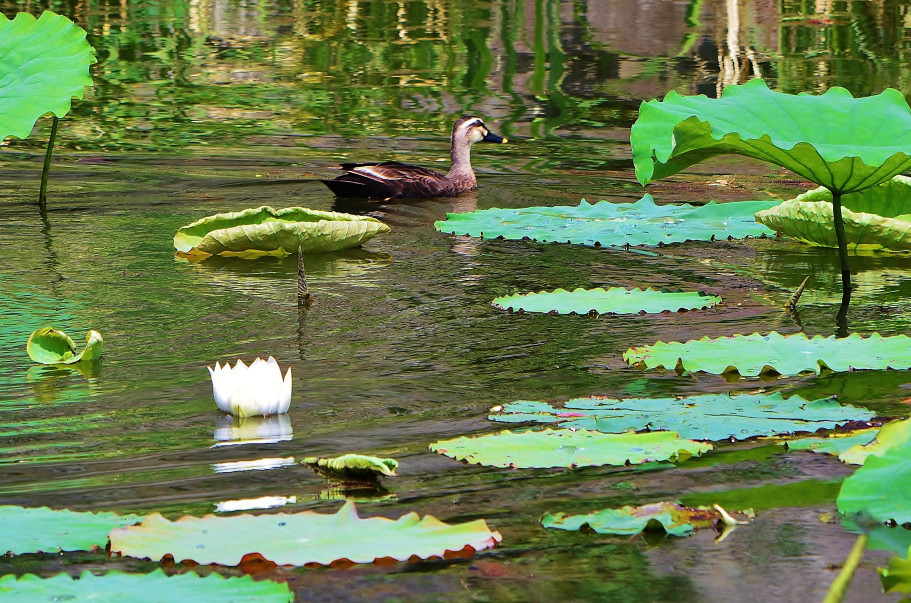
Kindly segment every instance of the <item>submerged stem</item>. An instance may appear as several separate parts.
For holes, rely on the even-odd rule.
[[[46,195],[48,179],[54,144],[59,120],[56,115],[52,115],[52,125],[45,157],[42,174],[39,195],[39,205],[43,210],[46,205]]]

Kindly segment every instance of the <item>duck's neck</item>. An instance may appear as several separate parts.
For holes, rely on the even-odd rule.
[[[467,188],[473,188],[477,186],[477,181],[470,162],[470,144],[465,144],[461,141],[451,140],[451,168],[447,176],[451,180]]]

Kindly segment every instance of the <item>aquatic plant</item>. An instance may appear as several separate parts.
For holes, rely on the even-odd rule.
[[[18,13],[12,21],[0,13],[0,125],[0,143],[9,135],[22,139],[29,137],[38,118],[50,113],[54,115],[44,163],[38,201],[43,205],[46,201],[46,188],[58,120],[69,112],[72,98],[82,99],[85,87],[93,85],[88,66],[95,62],[94,49],[86,40],[86,32],[64,16],[46,10],[38,19],[27,13]]]
[[[240,417],[277,415],[288,412],[290,404],[292,387],[291,368],[289,367],[283,379],[277,360],[271,356],[265,361],[258,357],[248,366],[239,358],[233,368],[227,363],[220,365],[216,362],[215,368],[207,367],[210,373],[214,397],[218,408],[224,412]]]
[[[643,290],[612,287],[608,289],[598,288],[588,290],[580,288],[570,291],[560,289],[550,292],[527,293],[494,298],[492,305],[503,310],[560,314],[630,314],[672,312],[710,308],[722,302],[720,297],[701,292],[665,291],[657,291],[650,288]]]
[[[91,330],[86,334],[86,346],[79,354],[75,343],[67,334],[52,327],[44,327],[35,331],[31,334],[27,343],[27,352],[33,361],[43,364],[73,364],[81,362],[93,362],[101,357],[103,350],[103,339],[99,331]]]

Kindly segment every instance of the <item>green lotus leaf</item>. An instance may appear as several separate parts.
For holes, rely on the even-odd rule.
[[[795,396],[785,399],[780,393],[732,395],[725,393],[672,398],[622,399],[596,397],[571,399],[558,409],[544,402],[517,401],[506,404],[488,418],[492,420],[509,422],[530,421],[545,423],[558,422],[562,428],[594,430],[606,433],[623,433],[631,430],[672,431],[687,439],[717,441],[731,438],[742,439],[764,435],[776,435],[802,431],[812,432],[821,429],[834,429],[837,425],[854,420],[868,420],[875,414],[865,409],[840,404],[832,398],[811,401]]]
[[[103,339],[99,332],[90,329],[86,336],[86,347],[77,354],[75,342],[66,334],[51,327],[44,327],[33,332],[27,343],[27,352],[33,361],[43,364],[73,364],[81,361],[90,362],[94,361],[101,357],[103,350]]]
[[[379,234],[390,231],[389,227],[375,218],[299,207],[293,207],[276,210],[267,206],[208,216],[180,228],[174,237],[174,245],[178,252],[196,258],[219,255],[253,258],[269,255],[281,257],[297,253],[299,245],[303,252],[331,252],[358,246]]]
[[[863,464],[853,458],[849,451],[868,444],[874,440],[880,428],[869,428],[859,430],[846,434],[831,434],[821,437],[809,437],[786,440],[780,443],[790,450],[806,450],[822,454],[829,454],[839,456],[839,459],[848,464]]]
[[[322,514],[309,511],[287,514],[187,517],[172,522],[155,513],[136,526],[116,529],[111,532],[111,551],[130,556],[158,560],[169,554],[176,560],[191,560],[201,564],[239,565],[245,555],[255,553],[279,565],[327,564],[344,559],[357,563],[370,563],[377,559],[388,557],[402,561],[414,557],[425,559],[444,556],[447,551],[458,552],[468,547],[479,550],[492,547],[502,539],[498,532],[489,530],[484,520],[449,525],[429,515],[422,519],[412,512],[394,520],[383,517],[359,518],[354,503],[348,502],[334,514]]]
[[[852,249],[911,251],[911,178],[899,175],[880,185],[842,196],[842,211],[848,247]],[[775,207],[757,212],[755,220],[777,231],[812,245],[837,248],[833,218],[832,194],[828,189],[821,187],[802,194]]]
[[[887,568],[877,568],[884,593],[911,593],[911,550],[904,552],[908,558],[904,558],[897,556],[892,557]]]
[[[38,19],[27,13],[19,12],[12,21],[0,13],[0,142],[9,135],[22,139],[28,137],[37,119],[50,112],[60,118],[69,112],[72,98],[83,99],[85,86],[93,86],[88,66],[95,62],[94,49],[86,40],[86,32],[67,18],[46,10]]]
[[[646,369],[661,367],[695,372],[700,371],[715,374],[722,374],[735,371],[744,376],[757,376],[761,374],[775,372],[781,375],[796,375],[806,372],[820,373],[824,368],[837,372],[841,371],[875,369],[911,369],[911,338],[903,335],[886,337],[875,334],[865,338],[856,333],[844,338],[816,336],[809,338],[803,333],[784,336],[773,331],[766,336],[758,333],[711,339],[707,337],[685,342],[661,342],[651,345],[628,349],[623,357],[628,363]]]
[[[491,209],[459,214],[447,214],[447,220],[435,222],[435,228],[442,232],[488,238],[500,237],[517,240],[528,238],[540,242],[566,242],[592,246],[653,245],[699,240],[771,235],[774,231],[755,223],[754,213],[778,204],[773,201],[749,201],[718,204],[713,202],[697,207],[683,204],[656,205],[651,195],[647,194],[634,204],[601,201],[593,205],[583,201],[577,206],[533,207],[517,209]]]
[[[761,79],[753,79],[744,84],[725,87],[720,98],[710,99],[703,95],[684,97],[671,90],[662,101],[654,100],[642,103],[637,121],[631,128],[631,143],[637,179],[643,184],[671,175],[708,158],[723,154],[739,154],[779,165],[831,190],[848,193],[882,183],[911,167],[911,110],[900,91],[888,89],[876,96],[855,99],[845,88],[833,87],[820,96],[805,94],[793,95],[771,91]]]
[[[0,577],[0,597],[12,601],[133,601],[144,600],[167,601],[206,601],[219,600],[243,602],[276,601],[293,601],[293,595],[287,584],[263,580],[255,580],[250,576],[226,578],[214,573],[204,577],[199,576],[193,572],[169,576],[160,568],[148,574],[128,574],[114,570],[98,577],[86,569],[76,580],[65,572],[45,579],[29,573],[19,577],[12,574]]]
[[[911,419],[900,421],[894,421],[885,425],[879,429],[872,441],[865,443],[860,443],[846,450],[838,456],[845,463],[863,465],[870,455],[881,456],[892,447],[903,445],[911,439]]]
[[[495,298],[491,304],[499,309],[532,312],[542,312],[562,314],[576,313],[583,314],[594,312],[601,314],[626,314],[672,312],[687,310],[710,308],[722,302],[721,298],[700,292],[676,292],[656,291],[649,288],[645,290],[613,287],[606,290],[602,288],[588,290],[580,288],[570,291],[559,289],[552,292],[528,293]]]
[[[907,439],[903,442],[889,447],[880,455],[869,455],[855,473],[844,480],[837,499],[837,505],[839,512],[850,517],[859,514],[870,517],[877,521],[904,524],[911,522],[911,491],[907,488],[911,480],[911,440]]]
[[[606,534],[633,535],[648,530],[663,529],[668,535],[682,537],[690,535],[697,528],[711,527],[720,517],[719,512],[703,508],[689,508],[676,503],[664,501],[640,506],[626,506],[616,509],[610,508],[583,515],[568,515],[564,513],[545,514],[540,521],[544,527],[574,531],[586,526],[598,533]]]
[[[113,528],[134,524],[142,520],[142,516],[116,514],[103,512],[97,513],[50,509],[46,507],[36,508],[28,508],[11,505],[0,506],[0,554],[10,552],[14,554],[87,550],[106,547],[109,533]]]
[[[562,429],[558,430],[547,429],[536,431],[507,431],[475,437],[462,437],[436,442],[430,445],[431,450],[459,460],[491,466],[521,468],[566,467],[639,464],[651,461],[681,460],[711,450],[711,445],[681,438],[674,432],[608,434],[592,431]]]
[[[375,481],[381,476],[395,476],[398,463],[395,459],[361,455],[357,454],[347,454],[336,458],[313,457],[305,458],[302,462],[310,466],[319,473],[333,480]]]

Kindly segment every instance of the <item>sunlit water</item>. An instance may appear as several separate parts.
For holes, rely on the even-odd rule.
[[[505,537],[502,544],[467,561],[360,566],[346,570],[280,569],[302,600],[359,598],[429,600],[819,600],[855,538],[819,515],[832,512],[839,481],[851,471],[833,459],[752,443],[674,468],[505,470],[458,463],[426,449],[433,440],[500,430],[486,419],[488,407],[519,399],[555,401],[594,394],[637,397],[764,389],[865,405],[883,416],[903,416],[911,378],[904,373],[856,373],[766,381],[631,370],[620,357],[631,345],[760,331],[834,334],[839,285],[834,253],[779,240],[697,243],[640,251],[471,239],[437,232],[432,224],[454,210],[636,200],[643,194],[633,175],[627,134],[640,102],[672,90],[709,94],[758,72],[785,91],[820,90],[837,83],[867,94],[907,81],[900,26],[907,7],[885,3],[834,3],[830,13],[802,16],[790,2],[743,11],[734,24],[724,2],[414,2],[208,3],[52,3],[88,29],[100,61],[93,68],[96,86],[61,124],[47,214],[40,215],[35,200],[47,119],[28,141],[11,141],[0,153],[0,313],[0,504],[197,516],[269,496],[287,511],[337,509],[324,480],[298,463],[303,457],[357,452],[399,459],[400,475],[360,505],[362,515],[432,514],[452,523],[483,517]],[[296,260],[210,260],[195,264],[173,256],[172,236],[179,227],[205,215],[267,204],[369,213],[393,226],[359,250],[305,258],[314,304],[306,313],[296,307]],[[711,529],[686,539],[620,538],[542,529],[537,521],[545,511],[579,512],[762,485],[794,485],[800,496],[760,511],[756,521],[717,543]],[[445,166],[450,122],[464,112],[479,114],[511,143],[474,147],[480,189],[456,199],[364,205],[338,204],[315,177],[333,177],[337,161],[385,158]],[[726,303],[710,311],[651,316],[512,316],[490,306],[493,297],[517,292],[611,286],[697,289],[721,295]],[[216,411],[205,365],[271,355],[294,370],[294,397],[287,420],[229,420]],[[786,198],[807,188],[790,174],[762,164],[724,158],[652,187],[658,202]],[[908,333],[911,259],[873,254],[853,260],[858,284],[848,322],[853,332]],[[105,357],[98,373],[33,365],[24,351],[29,333],[50,323],[80,341],[91,328],[105,337]],[[17,557],[0,563],[3,573],[151,568],[158,564],[86,555]],[[873,567],[887,557],[870,553],[849,594],[858,601],[880,591]],[[781,307],[807,274],[812,276],[797,317]],[[837,38],[858,23],[871,24],[863,37]],[[5,15],[43,6],[0,2]],[[882,54],[875,70],[867,64],[870,46]]]

